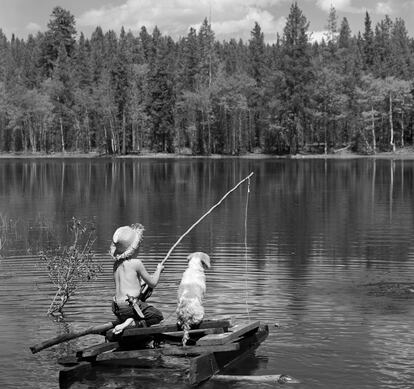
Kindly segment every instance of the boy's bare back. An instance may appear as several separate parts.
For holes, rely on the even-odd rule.
[[[125,260],[119,265],[114,273],[116,292],[115,296],[118,301],[123,301],[127,299],[127,295],[138,297],[141,289],[141,284],[139,276],[139,264],[143,264],[139,259],[133,258],[134,259]]]
[[[140,260],[136,258],[131,258],[120,263],[114,273],[115,284],[116,288],[116,296],[117,301],[122,301],[127,299],[127,295],[138,297],[141,290],[141,284],[140,279],[144,280],[153,289],[158,283],[160,274],[164,267],[158,263],[156,271],[151,275],[149,274]]]

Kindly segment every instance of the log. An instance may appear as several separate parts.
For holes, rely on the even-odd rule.
[[[258,376],[236,375],[212,375],[211,380],[223,382],[240,381],[245,381],[261,383],[269,382],[282,384],[289,383],[299,383],[299,381],[287,375],[281,374],[274,375],[264,375]]]
[[[71,332],[67,334],[63,334],[35,345],[31,346],[30,349],[33,354],[38,352],[44,349],[67,341],[87,335],[94,334],[101,334],[107,331],[113,327],[112,321],[107,323],[90,327],[84,330]]]

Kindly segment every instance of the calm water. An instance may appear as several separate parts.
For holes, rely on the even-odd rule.
[[[147,228],[141,255],[149,270],[153,270],[182,233],[241,179],[253,171],[248,207],[246,240],[244,231],[247,186],[243,185],[182,241],[168,261],[159,286],[151,300],[170,318],[174,313],[176,291],[189,251],[205,251],[211,255],[214,264],[207,274],[206,318],[229,315],[237,319],[258,319],[270,325],[270,336],[253,355],[232,370],[232,374],[289,374],[302,382],[296,388],[413,388],[414,377],[414,161],[364,160],[274,160],[198,159],[162,160],[0,160],[0,215],[2,254],[0,262],[0,388],[56,388],[58,375],[57,357],[83,346],[95,343],[99,338],[90,336],[31,355],[29,346],[69,329],[79,329],[112,319],[110,304],[113,288],[110,257],[106,254],[114,229],[121,225],[141,222]],[[66,222],[73,216],[95,222],[97,229],[96,258],[104,266],[99,278],[80,290],[65,308],[65,324],[57,324],[44,315],[55,293],[34,253],[45,245],[50,228],[59,239],[67,237]],[[99,372],[95,379],[79,384],[81,388],[150,387],[183,387],[170,376],[147,381],[127,370]],[[257,387],[246,383],[237,383],[232,388]],[[229,387],[209,382],[205,388]]]

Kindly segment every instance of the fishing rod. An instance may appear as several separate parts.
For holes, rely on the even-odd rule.
[[[171,254],[172,252],[187,234],[207,216],[224,201],[224,199],[234,191],[244,182],[250,179],[254,174],[252,171],[248,176],[243,179],[235,186],[230,190],[213,206],[202,216],[190,227],[187,230],[176,242],[170,249],[164,259],[162,260],[161,265],[165,265],[164,264],[167,260]]]

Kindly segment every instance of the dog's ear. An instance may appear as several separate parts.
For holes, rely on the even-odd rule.
[[[187,258],[188,262],[189,262],[194,258],[198,258],[200,262],[204,268],[210,268],[210,256],[202,252],[195,252],[190,254],[189,254]]]
[[[210,268],[211,264],[210,263],[210,259],[209,255],[208,255],[204,253],[200,252],[199,255],[200,255],[200,259],[204,267],[209,268]]]

